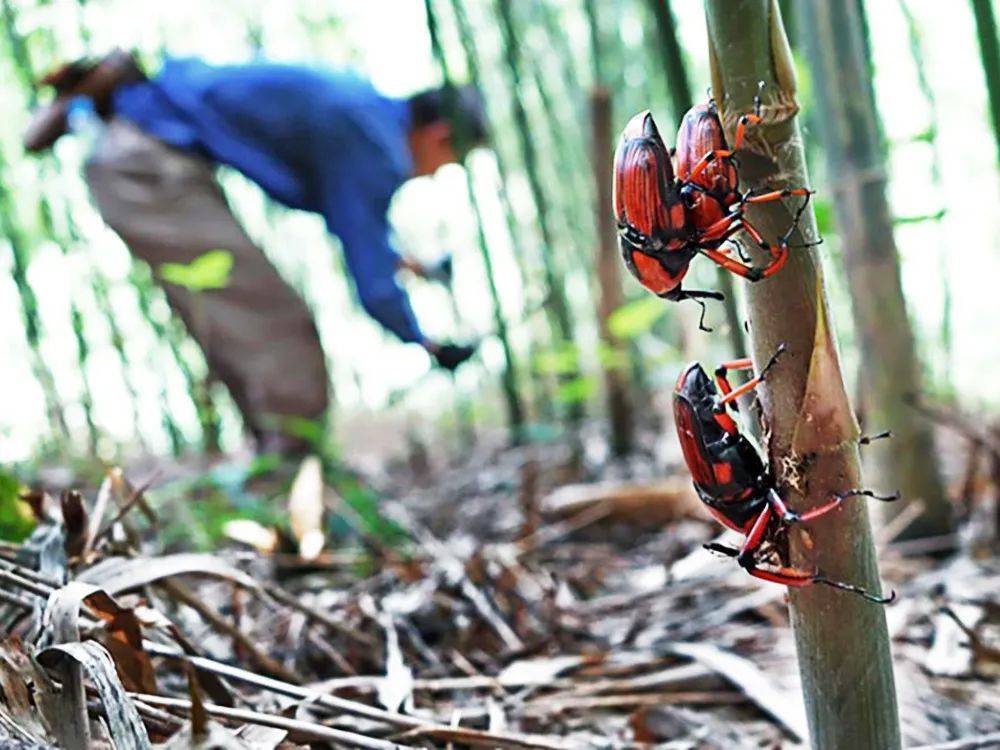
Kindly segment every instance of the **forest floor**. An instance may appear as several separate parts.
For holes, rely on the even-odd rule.
[[[114,738],[117,747],[166,742],[172,747],[288,747],[327,743],[337,747],[462,746],[541,748],[781,748],[798,746],[807,732],[783,587],[749,578],[733,563],[701,549],[720,529],[703,515],[683,475],[657,480],[649,454],[623,463],[607,460],[600,440],[592,440],[575,456],[555,445],[509,449],[481,444],[445,464],[415,448],[407,462],[365,478],[378,491],[381,520],[321,482],[318,464],[306,461],[289,491],[287,477],[276,492],[285,518],[280,535],[265,523],[244,521],[224,527],[231,541],[208,553],[191,552],[177,529],[177,510],[204,501],[203,491],[174,477],[145,494],[115,471],[93,497],[35,498],[39,506],[60,506],[25,544],[0,548],[0,628],[11,634],[0,650],[0,737],[44,744],[89,732],[95,744]],[[923,747],[961,738],[980,738],[955,748],[1000,747],[1000,565],[989,507],[979,507],[958,537],[960,552],[930,558],[937,542],[898,542],[899,522],[881,527],[879,547],[885,585],[899,595],[886,611],[892,637],[905,747]],[[983,480],[981,495],[996,494]]]

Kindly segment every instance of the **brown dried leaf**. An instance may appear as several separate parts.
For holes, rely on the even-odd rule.
[[[29,660],[23,649],[23,645],[19,638],[13,637],[0,644],[0,689],[3,695],[3,708],[23,739],[43,743],[47,735],[47,728],[42,714],[32,702],[29,684],[32,680],[32,670],[28,668]]]
[[[105,629],[96,635],[111,654],[121,679],[130,689],[145,692],[157,692],[153,666],[143,648],[141,627],[134,611],[120,606],[104,591],[93,585],[77,581],[73,581],[51,594],[47,603],[44,620],[51,628],[57,642],[74,642],[80,640],[79,625],[79,612],[84,603],[105,622]]]
[[[150,750],[151,746],[145,727],[132,700],[127,695],[119,680],[110,655],[99,643],[90,641],[83,643],[69,643],[52,646],[39,653],[36,659],[45,666],[56,669],[65,675],[67,665],[71,662],[80,666],[86,673],[97,692],[103,706],[111,738],[117,750]],[[81,734],[60,736],[62,744],[69,748],[85,748],[89,745],[85,738],[89,728],[85,726],[77,729]],[[80,706],[74,706],[74,712],[81,711],[86,725],[86,706],[85,695],[79,695]]]
[[[63,523],[65,530],[65,548],[67,556],[72,557],[79,556],[85,546],[88,524],[88,514],[82,494],[74,490],[70,490],[62,493],[60,500]]]
[[[543,498],[540,509],[544,515],[562,518],[572,516],[599,505],[607,506],[607,516],[614,521],[639,523],[643,525],[654,526],[684,518],[704,518],[705,514],[689,480],[684,478],[675,477],[647,484],[612,482],[564,485]]]

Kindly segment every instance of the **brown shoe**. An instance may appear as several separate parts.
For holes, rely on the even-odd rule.
[[[39,86],[51,86],[57,94],[52,102],[35,110],[23,138],[24,148],[30,152],[38,152],[49,149],[68,129],[69,101],[79,95],[92,99],[97,114],[106,120],[111,114],[112,96],[116,88],[122,84],[142,80],[145,76],[132,53],[117,49],[98,61],[79,60],[63,65],[44,76],[39,82]]]

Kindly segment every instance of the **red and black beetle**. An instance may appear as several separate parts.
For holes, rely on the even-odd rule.
[[[649,111],[636,114],[625,127],[616,150],[614,164],[614,207],[623,258],[631,273],[654,294],[673,300],[723,297],[717,292],[682,290],[681,283],[691,261],[699,252],[729,271],[753,281],[770,277],[784,266],[789,249],[788,240],[812,193],[806,188],[785,189],[759,194],[738,192],[739,174],[732,154],[742,146],[747,126],[760,121],[760,102],[758,94],[755,113],[740,117],[732,150],[728,148],[719,116],[712,102],[692,108],[685,116],[679,129],[675,157],[676,168]],[[747,205],[778,200],[792,195],[806,198],[789,230],[772,246],[743,214]],[[765,267],[752,267],[719,248],[743,230],[772,257]]]
[[[802,513],[796,513],[786,506],[776,486],[776,482],[757,449],[739,429],[728,408],[740,396],[757,388],[785,348],[781,346],[757,376],[738,388],[732,389],[727,378],[728,371],[752,369],[752,361],[745,359],[725,363],[716,370],[714,383],[699,363],[692,363],[681,373],[674,392],[673,407],[679,440],[698,495],[715,518],[725,526],[747,536],[740,549],[709,543],[706,548],[733,557],[753,577],[795,587],[819,583],[856,593],[873,602],[886,603],[895,597],[882,598],[853,585],[829,579],[820,574],[783,566],[760,565],[758,559],[762,546],[771,541],[789,524],[812,521],[833,510],[850,497],[866,496],[885,501],[896,500],[899,494],[880,496],[869,490],[851,490],[831,495],[827,503]]]

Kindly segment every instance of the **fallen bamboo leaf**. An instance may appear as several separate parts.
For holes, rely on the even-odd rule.
[[[203,704],[195,670],[188,665],[188,679],[190,703],[190,719],[172,736],[168,742],[161,746],[162,750],[248,750],[254,746],[211,719]]]
[[[143,649],[140,623],[134,611],[120,606],[104,591],[96,586],[78,581],[73,581],[51,594],[47,602],[43,621],[52,631],[57,643],[80,641],[79,622],[80,610],[84,603],[104,622],[104,629],[99,635],[103,644],[111,655],[122,680],[131,689],[156,692],[156,685],[152,663]]]
[[[497,676],[496,681],[505,687],[523,687],[537,685],[546,685],[561,674],[586,662],[585,656],[559,656],[557,657],[515,661],[509,665]]]
[[[83,643],[66,643],[52,646],[38,653],[36,659],[45,666],[65,672],[66,661],[70,660],[80,665],[92,682],[101,700],[112,740],[117,750],[149,750],[151,746],[145,727],[139,716],[136,708],[120,683],[112,660],[106,649],[96,642],[90,641]],[[89,731],[87,724],[86,703],[82,694],[80,698],[85,726],[75,728],[78,734],[59,736],[64,747],[86,749],[89,745],[87,738]],[[81,709],[74,707],[74,714]]]
[[[203,575],[223,578],[248,589],[255,589],[259,586],[255,580],[227,562],[212,554],[182,553],[163,557],[147,558],[142,557],[130,558],[116,557],[106,559],[77,576],[78,581],[95,584],[112,596],[162,579],[180,575]]]
[[[946,742],[929,745],[923,745],[911,748],[911,750],[988,750],[1000,746],[1000,732],[994,732],[988,734],[964,738]]]
[[[707,644],[673,643],[663,647],[669,652],[690,658],[713,670],[740,689],[760,708],[775,719],[795,738],[801,740],[808,736],[804,703],[799,693],[783,691],[774,686],[773,681],[754,664],[747,659]]]
[[[577,514],[591,507],[602,505],[607,506],[607,516],[611,521],[636,523],[645,526],[654,526],[684,518],[706,518],[705,514],[688,478],[674,477],[666,480],[645,484],[609,482],[567,485],[556,489],[541,501],[541,510],[544,516],[563,518]]]
[[[274,750],[285,741],[289,733],[286,729],[265,726],[257,724],[246,724],[235,731],[236,735],[254,750]]]
[[[45,722],[46,714],[32,703],[32,692],[27,684],[31,677],[31,670],[26,668],[30,662],[24,651],[20,639],[10,638],[0,644],[0,688],[4,699],[0,708],[9,720],[5,724],[25,741],[43,743],[51,728]],[[37,697],[41,691],[37,686],[34,692]]]
[[[389,741],[373,738],[352,732],[331,728],[321,724],[243,709],[230,708],[211,704],[204,704],[204,709],[207,713],[215,716],[287,730],[305,739],[334,742],[349,747],[362,748],[366,750],[409,750],[404,746]],[[133,694],[132,697],[148,705],[179,709],[188,711],[192,709],[191,700],[168,698],[153,695]]]
[[[87,528],[85,537],[80,554],[80,558],[85,561],[97,538],[102,525],[104,515],[112,497],[112,478],[106,475],[99,488]]]
[[[377,696],[379,701],[388,711],[398,711],[412,696],[414,680],[412,670],[406,665],[399,643],[399,637],[390,615],[384,612],[379,614],[378,619],[386,634],[386,675],[377,685]]]
[[[974,652],[970,645],[969,631],[974,628],[984,616],[983,609],[975,604],[951,604],[947,611],[940,611],[933,616],[932,623],[934,633],[931,648],[927,651],[923,666],[930,674],[955,677],[972,674],[974,664]]]
[[[276,551],[279,540],[278,534],[273,528],[269,528],[256,521],[249,519],[234,519],[226,522],[223,528],[223,534],[229,539],[256,549],[259,553],[267,555]]]
[[[325,540],[323,529],[324,491],[321,462],[317,456],[311,455],[303,459],[291,487],[287,506],[291,530],[297,542],[300,557],[305,560],[313,560],[321,553]]]

